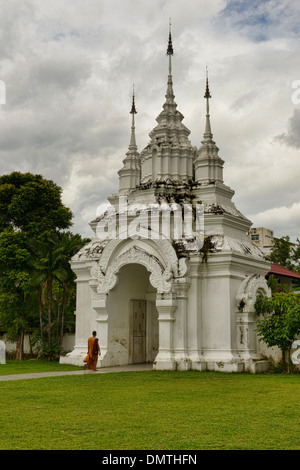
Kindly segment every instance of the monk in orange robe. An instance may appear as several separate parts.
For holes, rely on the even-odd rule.
[[[101,355],[100,347],[98,342],[98,338],[96,338],[96,331],[93,331],[93,336],[89,338],[88,339],[88,353],[86,357],[83,362],[85,362],[84,369],[88,368],[90,370],[96,370],[97,361],[98,359],[98,355]]]

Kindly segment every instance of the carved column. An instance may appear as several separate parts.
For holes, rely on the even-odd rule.
[[[256,352],[255,330],[256,316],[255,312],[242,312],[238,311],[236,319],[237,327],[237,351],[240,357],[244,360],[254,359],[255,360],[259,359],[260,357]]]
[[[158,312],[159,330],[159,350],[154,362],[154,369],[159,370],[176,370],[176,362],[174,357],[173,342],[173,327],[175,319],[174,314],[177,307],[177,301],[174,297],[174,293],[158,293],[156,297],[156,307]]]
[[[190,370],[191,364],[188,354],[188,309],[187,305],[188,297],[188,291],[190,286],[190,282],[188,278],[184,277],[182,278],[178,278],[174,283],[174,290],[176,294],[177,301],[176,320],[174,331],[174,355],[177,365],[177,370]]]
[[[106,303],[107,303],[107,294],[95,294],[92,300],[92,306],[96,314],[96,325],[97,323],[96,329],[99,340],[101,350],[101,354],[100,359],[102,366],[110,365],[108,363],[108,315]]]
[[[189,276],[190,280],[187,316],[188,338],[188,342],[189,358],[191,362],[191,369],[196,370],[206,370],[206,360],[203,358],[202,349],[202,291],[201,274],[202,256],[197,254],[190,255],[189,264]]]
[[[71,364],[83,366],[83,360],[87,353],[87,340],[91,335],[92,331],[95,327],[94,315],[92,307],[91,292],[89,281],[90,281],[90,277],[91,263],[88,261],[79,261],[73,260],[72,264],[72,268],[76,275],[76,320],[75,343],[73,351],[64,356],[60,356],[60,363]]]

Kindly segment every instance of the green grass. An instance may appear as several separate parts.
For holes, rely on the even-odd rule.
[[[101,374],[88,373],[83,375],[1,382],[0,414],[1,418],[0,435],[0,450],[39,450],[201,450],[208,449],[215,450],[300,449],[300,375],[275,374],[259,375],[214,373],[210,372],[166,372],[151,371]]]
[[[40,360],[32,359],[30,360],[17,361],[15,360],[6,360],[6,364],[0,364],[0,376],[4,375],[21,374],[29,373],[46,372],[58,371],[73,370],[80,370],[79,366],[75,366],[64,364],[59,364],[58,362],[54,361]]]

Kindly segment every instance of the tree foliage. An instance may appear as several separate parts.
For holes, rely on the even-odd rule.
[[[61,199],[62,189],[52,181],[44,179],[41,175],[35,175],[28,173],[13,172],[9,175],[4,175],[0,177],[0,232],[8,228],[10,228],[16,231],[21,231],[32,237],[41,237],[46,233],[69,228],[72,224],[72,212],[68,208],[64,206]]]
[[[45,179],[40,175],[14,172],[0,177],[0,325],[8,330],[9,339],[17,342],[17,358],[22,358],[23,343],[24,335],[35,330],[35,336],[42,352],[48,351],[48,355],[60,350],[66,317],[74,312],[75,284],[75,275],[71,270],[69,262],[71,258],[88,240],[66,231],[72,224],[72,212],[62,204],[61,195],[62,189],[53,182]]]
[[[279,239],[275,239],[274,244],[271,250],[270,257],[271,261],[281,266],[296,272],[300,273],[300,242],[297,237],[297,244],[292,244],[288,235]]]
[[[270,298],[264,297],[258,297],[255,306],[258,317],[256,330],[260,339],[270,347],[276,346],[280,348],[282,352],[282,362],[284,369],[290,370],[290,352],[292,344],[296,338],[300,333],[300,304],[299,297],[295,294],[291,292],[274,292]]]

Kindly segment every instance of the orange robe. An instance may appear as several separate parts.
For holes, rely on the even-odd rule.
[[[98,342],[98,338],[93,337],[89,337],[91,338],[88,338],[88,353],[86,357],[83,362],[87,363],[88,369],[91,370],[96,370],[97,361],[98,359],[98,355],[100,351],[100,348]]]

